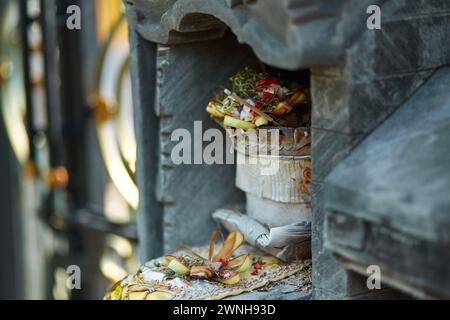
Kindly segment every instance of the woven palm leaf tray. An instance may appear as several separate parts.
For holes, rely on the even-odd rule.
[[[238,298],[243,294],[256,291],[266,292],[280,284],[292,291],[310,292],[311,288],[311,260],[307,260],[290,263],[284,263],[272,257],[268,257],[253,247],[245,245],[239,251],[249,253],[254,260],[263,259],[268,262],[263,264],[257,272],[248,272],[241,276],[241,280],[237,284],[229,285],[208,279],[200,279],[187,276],[179,276],[163,264],[163,257],[148,262],[140,268],[136,274],[127,276],[112,287],[105,296],[105,300],[218,300],[233,297]],[[179,252],[174,255],[182,259],[193,258],[187,252]],[[201,247],[194,250],[201,255],[206,256],[208,251],[208,247]]]

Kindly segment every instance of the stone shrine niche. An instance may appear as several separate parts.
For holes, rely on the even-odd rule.
[[[324,223],[327,212],[324,206],[327,175],[363,140],[410,97],[440,67],[448,62],[450,50],[446,47],[429,54],[431,49],[441,47],[449,30],[448,22],[438,13],[449,9],[445,1],[437,1],[436,6],[418,1],[412,6],[400,1],[367,1],[363,0],[315,1],[291,0],[277,2],[269,0],[248,1],[232,0],[169,0],[165,1],[126,0],[127,16],[130,25],[131,63],[138,147],[138,182],[141,194],[139,225],[142,259],[147,260],[171,251],[181,243],[200,245],[205,243],[215,226],[210,216],[213,211],[228,204],[244,203],[244,194],[235,187],[235,169],[231,166],[172,166],[169,153],[174,144],[169,139],[173,130],[182,127],[194,133],[193,121],[203,120],[203,130],[216,126],[204,111],[210,96],[227,82],[228,78],[244,66],[265,64],[268,68],[305,81],[310,86],[312,106],[311,124],[313,181],[312,186],[312,245],[314,298],[349,298],[367,294],[359,290],[365,280],[342,267],[324,244]],[[381,6],[385,21],[382,30],[375,31],[366,29],[367,7],[374,4]],[[366,297],[389,297],[391,290],[368,293]],[[404,41],[404,34],[422,29],[420,34],[414,33],[414,41]],[[396,63],[400,54],[403,58],[402,63]]]
[[[170,140],[173,131],[181,128],[189,130],[196,144],[203,133],[210,128],[216,128],[222,131],[225,138],[225,131],[216,124],[205,111],[206,106],[215,93],[228,85],[230,77],[247,66],[259,69],[263,69],[272,74],[278,74],[284,78],[294,80],[309,87],[309,70],[297,71],[286,71],[263,64],[248,45],[239,44],[233,33],[227,30],[221,38],[193,43],[168,46],[160,44],[157,49],[157,82],[155,112],[159,117],[159,141],[160,151],[157,182],[155,191],[158,201],[163,204],[164,230],[164,252],[171,252],[181,243],[190,243],[199,245],[208,241],[210,233],[217,227],[211,218],[212,212],[227,205],[245,205],[244,193],[236,187],[236,165],[207,165],[201,160],[201,164],[183,165],[173,165],[170,152],[177,143]],[[204,140],[198,149],[200,153],[209,144]],[[197,134],[195,125],[201,121],[201,134]],[[187,186],[195,190],[194,194],[185,191]],[[197,229],[205,230],[201,234],[193,233]],[[195,157],[195,146],[192,144],[193,158]]]

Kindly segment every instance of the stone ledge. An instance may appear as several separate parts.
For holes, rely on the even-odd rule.
[[[349,216],[341,212],[335,212],[327,215],[326,227],[327,233],[326,247],[336,254],[338,260],[348,269],[358,273],[367,278],[369,276],[366,272],[369,265],[375,265],[380,267],[382,284],[390,286],[417,298],[423,299],[438,298],[450,298],[450,280],[448,268],[450,257],[447,245],[422,240],[387,227],[369,222],[362,219]],[[357,242],[352,242],[355,237],[359,238]]]

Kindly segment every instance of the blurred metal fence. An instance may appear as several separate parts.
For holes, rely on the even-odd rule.
[[[0,166],[7,176],[1,182],[0,204],[3,209],[1,228],[6,229],[2,233],[1,254],[12,258],[0,268],[1,275],[8,275],[0,286],[0,298],[90,299],[101,298],[109,284],[137,267],[135,213],[138,202],[138,193],[134,178],[136,145],[134,137],[128,67],[128,44],[121,0],[58,0],[0,0],[0,107],[1,111],[0,150]],[[69,290],[66,285],[66,268],[72,264],[81,267],[81,290]],[[73,5],[81,7],[81,30],[71,30],[66,27],[67,8]]]

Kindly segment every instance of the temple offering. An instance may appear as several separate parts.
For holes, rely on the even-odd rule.
[[[294,82],[277,77],[271,76],[264,72],[259,72],[247,67],[230,79],[231,89],[225,89],[217,94],[208,104],[206,110],[212,117],[223,124],[223,126],[246,130],[267,126],[288,127],[297,127],[308,125],[309,103],[309,93],[307,89],[302,87]]]

